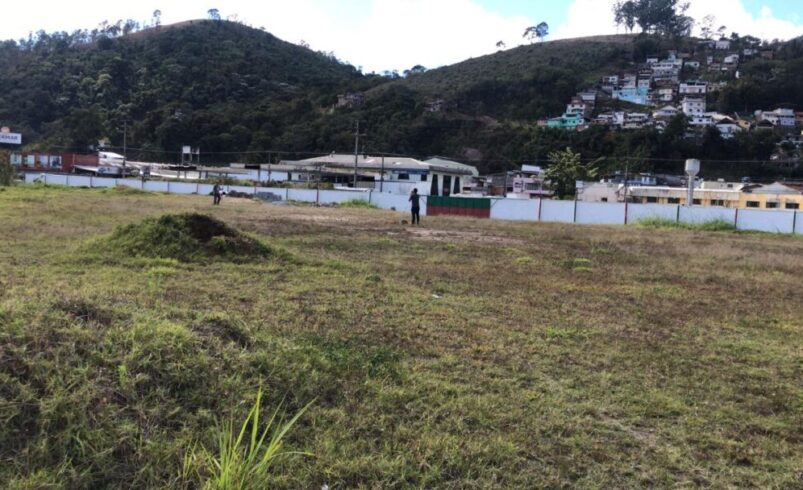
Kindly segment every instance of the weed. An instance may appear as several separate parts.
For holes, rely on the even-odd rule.
[[[182,465],[182,474],[186,475],[193,459],[201,461],[204,468],[198,470],[201,475],[207,476],[202,488],[218,490],[260,490],[270,486],[271,470],[278,459],[291,455],[310,455],[303,452],[282,452],[286,436],[301,416],[306,412],[313,402],[311,402],[298,411],[294,417],[283,423],[278,419],[279,407],[275,410],[260,432],[260,418],[262,394],[261,388],[257,393],[255,402],[238,431],[232,419],[220,426],[217,432],[217,451],[213,452],[203,448],[199,455],[189,460],[185,459]],[[196,447],[192,446],[187,453],[196,455]]]
[[[661,228],[680,229],[702,231],[735,231],[736,228],[734,224],[724,220],[719,219],[696,223],[689,223],[676,221],[663,218],[645,218],[637,221],[637,225],[648,228]]]
[[[374,204],[363,199],[356,198],[352,199],[345,200],[339,203],[337,207],[348,208],[376,209],[380,209]]]

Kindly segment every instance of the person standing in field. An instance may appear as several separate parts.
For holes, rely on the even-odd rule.
[[[414,188],[411,193],[409,198],[409,202],[411,202],[411,224],[415,225],[420,223],[420,196],[418,193],[417,188]]]
[[[221,186],[217,183],[215,184],[214,184],[212,193],[213,195],[213,205],[219,205],[221,200]]]

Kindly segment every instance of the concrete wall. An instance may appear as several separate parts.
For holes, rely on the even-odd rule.
[[[737,223],[737,228],[741,230],[749,230],[762,231],[776,233],[793,233],[795,224],[795,212],[778,210],[774,211],[770,210],[739,209]]]
[[[338,203],[353,199],[363,200],[368,202],[370,197],[370,192],[354,191],[321,190],[320,193],[318,202],[322,204],[327,204]]]
[[[499,219],[521,221],[538,221],[538,211],[541,201],[538,199],[495,199],[491,201],[490,215],[491,219]]]
[[[288,189],[286,195],[286,200],[291,200],[309,202],[316,202],[317,196],[317,191],[310,189]]]
[[[735,223],[736,213],[735,209],[716,207],[694,207],[680,206],[679,221],[687,223],[699,224],[717,220],[721,220],[733,224]]]
[[[585,202],[577,202],[576,218],[575,222],[582,224],[606,224],[621,225],[625,224],[625,203],[607,203]]]
[[[736,224],[738,229],[780,233],[795,233],[803,235],[803,211],[740,209],[732,209],[717,207],[693,207],[653,204],[627,204],[627,223],[635,223],[646,218],[655,218],[692,223],[702,223],[718,220]],[[530,221],[539,221],[588,224],[625,224],[625,205],[620,203],[600,203],[529,199],[498,199],[493,200],[491,208],[491,219]],[[363,199],[382,209],[394,209],[400,212],[409,212],[410,206],[407,195],[372,192],[302,189],[253,187],[249,186],[224,186],[225,191],[236,191],[251,194],[255,192],[268,192],[278,196],[283,200],[294,200],[306,202],[337,203],[350,199]],[[123,179],[67,174],[26,173],[24,177],[26,183],[41,182],[56,185],[67,185],[77,187],[113,187],[119,185],[155,192],[210,195],[213,185],[181,182],[153,181],[142,182],[138,179]],[[426,216],[427,196],[421,198],[421,214]]]
[[[575,201],[563,201],[546,199],[542,201],[541,216],[541,221],[552,222],[574,223],[574,211]]]
[[[629,203],[627,210],[628,215],[626,223],[637,223],[641,220],[652,219],[658,219],[676,221],[678,214],[678,205],[648,204],[639,204]]]
[[[168,182],[156,181],[146,181],[144,184],[143,190],[147,191],[156,192],[168,192]]]

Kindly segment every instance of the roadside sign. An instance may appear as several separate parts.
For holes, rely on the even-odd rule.
[[[22,135],[18,133],[8,133],[0,132],[0,144],[22,145]]]

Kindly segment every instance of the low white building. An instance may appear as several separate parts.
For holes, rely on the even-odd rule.
[[[772,111],[757,112],[758,121],[767,121],[773,124],[774,126],[787,129],[796,127],[796,118],[795,111],[791,109],[781,108],[777,108]]]
[[[680,95],[705,95],[707,90],[708,83],[703,81],[687,81],[679,84],[678,91]]]
[[[661,119],[665,120],[674,118],[676,116],[681,112],[676,106],[667,105],[653,112],[653,119]]]

